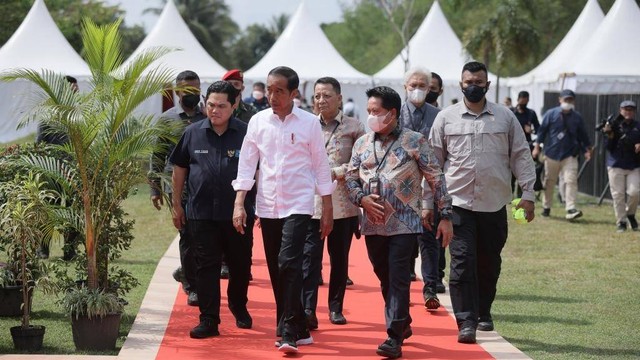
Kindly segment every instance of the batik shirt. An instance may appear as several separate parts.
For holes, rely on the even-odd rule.
[[[369,220],[367,212],[363,212],[362,234],[388,236],[401,234],[422,233],[422,226],[420,217],[422,192],[422,178],[426,179],[433,192],[435,201],[442,216],[448,216],[451,212],[451,199],[447,192],[444,176],[424,136],[419,133],[398,127],[383,140],[375,132],[370,132],[358,139],[354,146],[346,177],[350,200],[354,203],[360,205],[362,197],[370,194],[369,183],[371,179],[377,177],[379,181],[380,195],[385,208],[384,222],[376,224]]]
[[[360,210],[349,199],[346,185],[345,176],[352,153],[352,149],[354,144],[358,138],[365,134],[364,126],[362,122],[352,117],[345,116],[340,111],[335,118],[327,122],[320,119],[326,151],[333,176],[337,182],[337,186],[332,195],[333,215],[333,219],[340,219],[357,216]],[[315,195],[315,206],[314,219],[320,219],[322,212],[322,201],[320,196]]]

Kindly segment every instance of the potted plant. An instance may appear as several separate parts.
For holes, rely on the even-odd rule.
[[[73,339],[76,349],[87,351],[102,351],[115,348],[116,341],[118,337],[120,321],[124,306],[115,293],[107,292],[102,289],[91,289],[83,285],[77,288],[73,288],[69,289],[62,299],[61,303],[66,312],[71,318]]]
[[[30,290],[34,285],[30,264],[31,259],[36,259],[35,252],[42,239],[53,231],[50,213],[51,205],[58,196],[54,192],[45,188],[45,184],[37,174],[30,173],[24,177],[17,177],[11,181],[5,182],[0,185],[0,190],[6,197],[6,202],[0,205],[0,229],[3,234],[12,238],[16,246],[10,251],[19,254],[18,277],[16,282],[20,285],[22,297],[22,325],[10,328],[15,348],[21,350],[38,351],[42,346],[45,327],[41,326],[30,325]]]
[[[73,214],[63,219],[76,229],[84,239],[85,253],[77,258],[85,260],[80,270],[86,273],[86,290],[91,292],[89,299],[96,297],[98,293],[107,293],[111,283],[109,261],[122,243],[106,237],[114,224],[114,215],[132,188],[146,181],[147,174],[142,165],[157,150],[158,138],[175,139],[175,131],[168,122],[156,121],[153,114],[145,115],[134,111],[150,97],[168,93],[165,85],[174,79],[174,71],[159,67],[151,68],[150,65],[172,50],[160,47],[143,52],[124,65],[121,49],[121,38],[118,32],[120,21],[99,27],[88,19],[84,20],[82,32],[85,59],[91,71],[91,89],[86,92],[74,92],[67,83],[63,75],[44,70],[40,72],[28,69],[11,70],[0,75],[1,81],[27,80],[36,85],[41,94],[42,101],[35,105],[25,117],[25,122],[36,120],[43,122],[50,130],[67,135],[68,143],[57,147],[64,152],[67,160],[36,155],[21,157],[21,162],[58,183],[65,192],[74,196],[71,208]],[[95,312],[98,319],[112,310]],[[71,296],[76,289],[70,289],[64,296]]]

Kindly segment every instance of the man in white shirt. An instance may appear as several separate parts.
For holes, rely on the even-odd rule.
[[[325,237],[331,232],[333,225],[333,209],[331,195],[335,187],[331,177],[331,171],[325,149],[321,125],[314,115],[294,106],[293,101],[298,94],[299,79],[297,73],[288,67],[280,66],[270,71],[267,80],[267,95],[271,108],[261,111],[252,117],[240,153],[237,178],[231,183],[237,193],[233,214],[234,227],[243,234],[247,216],[243,205],[246,194],[254,186],[257,163],[261,169],[257,183],[256,214],[260,219],[266,258],[277,307],[277,335],[283,338],[275,343],[280,352],[297,353],[297,345],[311,344],[313,340],[307,327],[301,299],[302,289],[302,266],[304,242],[311,217],[314,212],[314,196],[316,192],[322,197],[323,209],[320,224],[321,237]]]

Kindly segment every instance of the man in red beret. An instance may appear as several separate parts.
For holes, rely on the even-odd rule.
[[[245,88],[243,80],[243,73],[238,69],[230,69],[222,78],[222,80],[227,81],[233,85],[236,89],[240,91],[238,98],[236,102],[238,105],[234,112],[233,116],[247,123],[248,123],[252,116],[258,112],[253,106],[242,101],[242,97],[241,95]]]

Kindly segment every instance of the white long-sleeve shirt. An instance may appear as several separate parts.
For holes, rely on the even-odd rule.
[[[263,218],[280,219],[295,214],[305,214],[312,215],[314,211],[314,194],[331,195],[335,187],[331,177],[331,172],[323,140],[323,136],[320,123],[314,115],[293,106],[292,114],[287,115],[282,122],[270,107],[251,117],[240,153],[237,177],[232,183],[234,190],[249,190],[253,187],[257,164],[260,163],[260,175],[257,183],[256,216]]]

